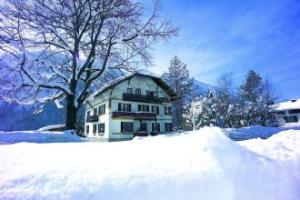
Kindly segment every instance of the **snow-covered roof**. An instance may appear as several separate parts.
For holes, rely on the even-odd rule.
[[[109,89],[121,82],[126,80],[134,76],[138,75],[148,77],[152,79],[160,86],[165,90],[166,90],[168,94],[172,97],[176,97],[176,93],[171,89],[169,85],[168,85],[163,81],[159,75],[144,69],[142,70],[138,70],[132,73],[129,73],[121,76],[113,80],[108,82],[101,87],[101,88],[97,90],[89,97],[89,101],[91,100],[108,89]]]
[[[292,99],[292,100],[284,102],[279,103],[275,105],[275,109],[280,111],[281,110],[299,109],[300,109],[300,99]]]

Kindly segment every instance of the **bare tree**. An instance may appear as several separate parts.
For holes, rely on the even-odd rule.
[[[223,128],[225,128],[232,127],[235,113],[234,114],[235,108],[236,100],[233,89],[232,77],[232,73],[223,73],[219,76],[218,81],[218,85],[216,89],[216,94],[218,102],[217,106],[218,116],[218,125]]]
[[[0,68],[2,89],[1,96],[20,102],[39,102],[43,104],[48,101],[54,101],[59,102],[65,99],[66,105],[66,129],[75,129],[77,112],[100,79],[106,73],[107,69],[126,70],[133,70],[139,62],[151,65],[151,57],[147,51],[153,43],[161,39],[167,39],[177,33],[177,29],[171,26],[169,20],[162,18],[158,15],[159,2],[155,0],[153,10],[149,17],[145,16],[146,10],[141,3],[131,0],[21,0],[4,0],[0,8],[1,49],[10,53],[1,59]]]

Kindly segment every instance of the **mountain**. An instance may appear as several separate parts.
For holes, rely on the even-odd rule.
[[[45,106],[42,112],[34,114],[35,106],[31,105],[20,105],[13,103],[9,103],[2,100],[0,102],[0,131],[7,131],[30,130],[35,130],[39,128],[47,125],[56,124],[60,124],[64,123],[65,116],[64,109],[58,109],[54,103],[50,103]]]

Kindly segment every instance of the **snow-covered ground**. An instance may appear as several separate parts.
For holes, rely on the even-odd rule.
[[[266,139],[273,135],[273,134],[277,134],[278,132],[285,131],[291,129],[296,130],[300,130],[300,124],[295,124],[294,126],[278,127],[269,127],[255,126],[239,128],[229,128],[223,129],[224,134],[231,138],[232,140],[239,141],[252,139],[259,138]]]
[[[77,142],[82,140],[72,135],[68,135],[73,143],[33,143],[29,140],[13,144],[0,145],[0,199],[133,199],[162,199],[241,200],[279,199],[288,200],[300,199],[300,130],[285,130],[277,129],[277,134],[265,140],[258,139],[236,142],[231,140],[218,128],[204,128],[194,132],[186,132],[179,134],[140,138],[125,142],[105,143]],[[11,138],[19,136],[18,133],[2,133],[0,137],[1,143],[12,143],[5,139],[10,134]],[[67,135],[56,133],[56,137],[58,141]],[[42,133],[30,133],[38,140]]]
[[[38,143],[57,143],[74,142],[78,142],[85,141],[84,139],[79,137],[75,135],[70,131],[62,132],[53,132],[33,131],[24,131],[8,132],[4,132],[0,131],[0,144],[10,144],[23,142]]]

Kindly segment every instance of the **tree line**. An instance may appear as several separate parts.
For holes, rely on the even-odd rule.
[[[177,99],[173,104],[173,122],[175,129],[192,128],[194,130],[204,126],[216,126],[224,128],[242,127],[255,125],[270,126],[278,125],[278,122],[274,113],[274,104],[276,97],[268,79],[264,79],[259,73],[253,70],[249,70],[242,83],[238,88],[234,88],[232,74],[228,73],[221,74],[215,87],[210,88],[206,94],[194,96],[191,101],[186,98],[191,95],[191,90],[193,83],[193,78],[190,77],[187,67],[179,58],[176,57],[171,60],[169,71],[162,76],[164,80],[170,84],[177,94]]]

